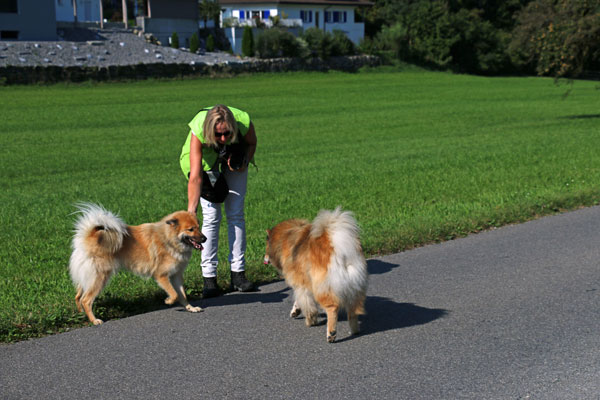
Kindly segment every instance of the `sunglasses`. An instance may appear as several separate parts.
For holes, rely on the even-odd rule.
[[[229,137],[232,133],[231,131],[227,131],[222,133],[215,132],[215,136],[218,138],[219,137]]]

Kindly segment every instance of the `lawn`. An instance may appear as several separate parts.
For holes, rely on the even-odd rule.
[[[544,78],[491,78],[420,71],[373,70],[356,73],[293,73],[249,75],[232,78],[102,84],[0,87],[0,224],[0,341],[17,341],[88,324],[74,306],[74,290],[67,271],[76,202],[94,201],[117,213],[130,225],[154,221],[173,211],[187,207],[186,184],[177,159],[188,131],[187,123],[204,106],[223,103],[249,111],[258,135],[257,166],[250,171],[246,210],[248,237],[247,268],[249,277],[260,283],[278,279],[272,267],[262,265],[265,230],[285,218],[313,218],[319,209],[340,206],[354,212],[362,229],[361,238],[367,256],[394,252],[560,211],[595,204],[600,200],[600,93],[595,82],[576,81],[568,98],[562,97],[567,88]],[[106,321],[160,308],[165,296],[154,282],[122,272],[115,276],[95,304],[96,315]],[[186,272],[186,288],[192,300],[200,298],[202,280],[197,253]],[[219,266],[220,284],[228,285],[227,264]],[[222,229],[220,259],[226,260],[226,229]]]

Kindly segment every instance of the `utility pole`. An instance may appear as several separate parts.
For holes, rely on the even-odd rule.
[[[127,9],[127,4],[126,0],[122,0],[122,6],[123,20],[125,28],[126,29],[128,28]]]
[[[77,0],[72,0],[73,11],[74,15],[74,27],[77,27],[78,20],[77,11]]]
[[[102,0],[98,0],[99,4],[100,22],[100,28],[103,29],[104,29],[104,25],[103,10],[103,4]]]

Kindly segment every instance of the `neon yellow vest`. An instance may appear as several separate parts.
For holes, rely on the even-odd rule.
[[[188,125],[191,129],[183,146],[180,157],[180,166],[187,180],[189,179],[190,167],[190,150],[191,136],[195,133],[202,144],[202,167],[204,171],[208,171],[212,169],[217,161],[218,155],[214,148],[204,144],[203,128],[203,124],[207,113],[210,108],[206,108],[199,112]],[[250,118],[247,113],[238,109],[232,107],[228,107],[231,111],[237,123],[239,131],[242,137],[248,132],[250,125]]]

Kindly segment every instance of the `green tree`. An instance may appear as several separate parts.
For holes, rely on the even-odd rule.
[[[221,10],[218,2],[211,0],[203,0],[198,3],[198,10],[200,18],[203,22],[206,29],[208,20],[218,20]]]
[[[243,33],[242,42],[242,55],[245,57],[254,57],[254,39],[251,26],[245,26]]]
[[[258,36],[256,44],[256,52],[260,58],[294,57],[299,57],[303,56],[302,51],[302,44],[291,32],[278,28],[266,29]]]
[[[215,40],[213,35],[211,34],[209,34],[206,41],[206,51],[211,52],[213,52],[215,49]]]
[[[171,36],[171,40],[170,44],[172,48],[178,49],[179,47],[179,40],[177,32],[173,32],[173,33]]]
[[[325,59],[329,58],[332,52],[332,45],[333,39],[331,34],[320,29],[315,27],[311,27],[305,31],[302,35],[302,39],[307,43],[308,48],[310,52],[313,57],[319,57]]]
[[[533,71],[540,75],[554,76],[556,78],[572,78],[578,76],[587,69],[600,67],[600,0],[582,0],[578,1],[562,0],[537,0],[530,3],[518,16],[518,21],[510,46],[510,52],[513,60],[516,64]]]
[[[190,47],[189,51],[192,53],[196,53],[198,51],[199,47],[199,38],[197,33],[195,32],[194,32],[190,39]]]

